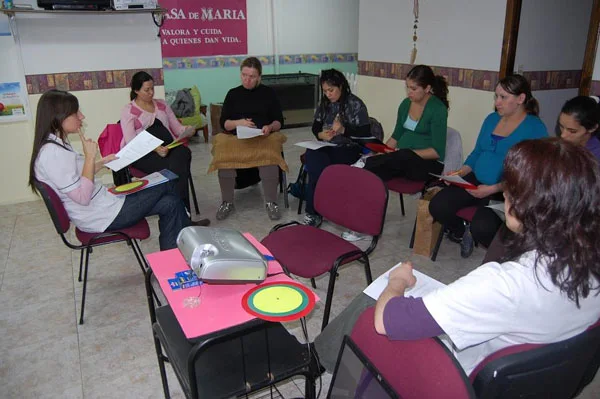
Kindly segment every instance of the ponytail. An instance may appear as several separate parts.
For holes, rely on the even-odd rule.
[[[439,98],[445,106],[449,109],[449,102],[447,98],[448,92],[448,86],[446,81],[444,77],[440,75],[436,75],[434,79],[434,83],[432,86],[432,94]]]
[[[535,97],[531,96],[525,101],[524,106],[526,113],[534,116],[538,116],[539,114],[539,103]]]

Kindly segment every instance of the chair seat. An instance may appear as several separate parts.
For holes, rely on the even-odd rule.
[[[280,229],[271,233],[261,241],[266,246],[280,263],[291,273],[306,278],[316,277],[330,270],[338,257],[349,252],[360,250],[360,248],[334,234],[318,228],[302,225],[297,225]],[[360,258],[359,255],[344,260],[341,264],[345,264]]]
[[[131,239],[147,239],[150,235],[150,231],[149,226],[146,220],[144,218],[134,225],[117,231],[127,234]],[[76,237],[83,245],[87,245],[92,239],[100,234],[109,234],[113,231],[106,231],[103,233],[90,233],[82,231],[76,228]],[[123,236],[118,234],[112,236],[110,235],[94,240],[94,245],[122,241],[124,240]]]
[[[477,206],[471,206],[463,208],[456,212],[456,216],[457,216],[464,220],[468,222],[471,222],[478,208]]]
[[[423,190],[425,186],[425,181],[415,181],[400,177],[397,177],[392,179],[385,182],[388,190],[403,194],[415,194]]]

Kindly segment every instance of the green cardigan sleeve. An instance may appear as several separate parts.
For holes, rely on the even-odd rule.
[[[407,98],[405,98],[398,108],[396,124],[394,130],[391,137],[397,141],[402,137],[404,133],[404,129],[403,125],[407,118],[410,106],[410,100]]]

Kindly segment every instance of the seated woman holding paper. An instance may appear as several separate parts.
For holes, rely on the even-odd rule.
[[[243,61],[240,67],[241,85],[229,90],[223,104],[220,123],[225,132],[217,134],[213,139],[213,158],[208,171],[218,170],[218,174],[222,197],[222,202],[216,214],[217,220],[225,220],[234,210],[234,192],[237,173],[236,169],[258,168],[262,184],[268,218],[277,221],[281,216],[277,202],[277,188],[279,180],[279,167],[287,172],[288,168],[282,156],[283,144],[287,139],[280,131],[283,125],[283,116],[281,106],[274,90],[261,84],[262,65],[256,57],[249,57]],[[256,137],[240,139],[235,134],[242,134],[238,129],[250,133],[248,137],[258,133]]]
[[[461,256],[466,257],[470,256],[473,250],[473,239],[469,230],[465,228],[463,220],[456,216],[456,211],[469,206],[478,206],[481,210],[494,198],[501,199],[501,190],[502,164],[509,149],[520,141],[548,136],[546,127],[538,117],[538,102],[532,95],[529,83],[520,75],[512,75],[501,79],[495,90],[495,103],[496,111],[486,117],[482,126],[474,149],[460,169],[448,174],[460,176],[477,188],[467,189],[453,185],[446,187],[431,200],[429,210],[434,219],[444,225],[449,231],[448,237],[453,241],[461,243]],[[471,228],[478,231],[478,240],[487,248],[502,223],[494,214],[486,211],[479,215],[479,209],[471,224]]]
[[[327,166],[334,164],[352,164],[360,158],[362,152],[360,146],[352,141],[351,137],[370,137],[370,122],[367,108],[361,99],[352,93],[347,80],[342,72],[334,69],[322,71],[320,79],[323,95],[315,113],[312,129],[313,134],[319,140],[336,144],[336,147],[324,147],[317,150],[307,150],[305,167],[309,178],[308,186],[305,194],[306,204],[306,213],[304,219],[304,224],[318,227],[322,221],[321,216],[316,213],[313,203],[315,188],[320,175]]]
[[[120,121],[123,133],[122,148],[144,129],[165,142],[151,152],[130,165],[135,168],[146,173],[151,173],[164,169],[168,169],[180,177],[176,182],[177,191],[183,200],[187,210],[190,211],[190,203],[188,181],[190,177],[191,151],[185,146],[179,144],[195,133],[194,127],[183,126],[177,119],[170,107],[162,100],[154,100],[154,84],[152,76],[142,70],[133,75],[131,82],[130,103],[123,108]]]
[[[186,213],[184,205],[171,182],[161,184],[130,194],[125,197],[113,195],[101,184],[95,181],[94,176],[105,164],[115,158],[114,154],[97,161],[98,145],[93,140],[86,138],[80,130],[84,116],[79,109],[78,99],[68,92],[57,90],[49,90],[41,96],[37,108],[34,143],[30,165],[29,184],[35,192],[35,181],[46,183],[55,191],[63,203],[71,221],[82,231],[94,233],[121,229],[134,225],[146,216],[159,215],[159,241],[161,250],[177,248],[176,239],[180,229],[193,224]],[[80,135],[83,147],[84,155],[78,154],[69,143],[68,135]]]
[[[407,97],[399,106],[397,116],[396,125],[393,133],[385,145],[398,150],[392,152],[366,158],[364,168],[376,174],[384,180],[389,180],[395,177],[404,177],[411,180],[420,181],[426,181],[431,177],[430,173],[438,174],[442,173],[446,146],[448,108],[449,104],[447,99],[448,89],[445,79],[441,76],[436,76],[431,68],[425,65],[417,65],[408,72],[406,79]]]
[[[600,223],[600,173],[593,155],[583,148],[554,137],[540,140],[526,140],[510,148],[504,162],[504,186],[506,225],[515,235],[507,244],[507,255],[499,262],[487,263],[447,286],[426,294],[421,298],[405,297],[405,290],[416,285],[411,263],[406,263],[391,272],[387,286],[376,303],[374,323],[377,332],[395,340],[414,340],[446,334],[451,342],[445,342],[451,349],[467,375],[487,356],[503,348],[524,343],[542,344],[564,340],[581,333],[600,318]]]

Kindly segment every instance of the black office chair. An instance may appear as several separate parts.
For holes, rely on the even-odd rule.
[[[576,397],[581,391],[594,377],[600,364],[600,321],[587,330],[572,338],[551,344],[543,345],[524,344],[503,349],[489,356],[472,372],[470,377],[478,399],[503,399],[516,398],[541,399],[560,399]]]
[[[165,362],[170,362],[186,398],[228,398],[246,394],[271,386],[294,376],[301,375],[305,377],[305,398],[315,398],[315,378],[318,374],[314,355],[310,353],[307,345],[302,344],[279,323],[271,323],[258,319],[192,340],[186,338],[170,306],[155,307],[151,284],[153,271],[149,270],[146,275],[146,283],[147,295],[156,351],[165,398],[170,397],[165,367]]]

